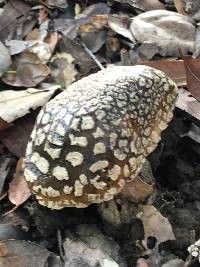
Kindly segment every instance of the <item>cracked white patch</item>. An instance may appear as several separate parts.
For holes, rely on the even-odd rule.
[[[78,152],[69,152],[66,156],[66,160],[69,161],[72,165],[73,166],[75,167],[81,165],[83,162],[84,158],[82,154]]]
[[[71,187],[66,185],[63,187],[63,192],[66,194],[71,194],[71,193],[73,189],[72,185]]]
[[[42,145],[43,141],[44,142],[46,135],[43,133],[40,134],[40,136],[39,134],[35,140],[35,145],[38,146]]]
[[[55,176],[56,179],[61,180],[69,180],[69,176],[67,171],[64,167],[58,166],[57,166],[53,169],[52,173],[54,177]]]
[[[91,135],[95,136],[93,137],[96,138],[104,137],[105,133],[104,132],[101,128],[97,127],[96,131]]]
[[[86,175],[82,174],[79,176],[79,178],[80,180],[83,185],[87,185],[88,183],[88,181]]]
[[[98,143],[96,143],[93,150],[94,154],[94,155],[101,154],[106,152],[106,148],[104,144],[105,143],[100,142]]]
[[[99,171],[97,170],[101,170],[109,166],[109,162],[105,160],[102,160],[98,161],[92,164],[90,168],[88,169],[92,172],[94,172],[92,173]]]
[[[115,150],[114,151],[114,155],[119,161],[120,159],[120,161],[125,159],[127,155],[123,153],[123,152],[118,149],[117,149]]]
[[[83,191],[84,185],[80,183],[82,182],[79,181],[75,181],[75,186],[74,195],[77,196],[82,196],[83,195]]]
[[[31,138],[34,140],[36,136],[36,128],[34,128],[31,134]]]
[[[56,131],[55,129],[56,133],[57,133],[62,136],[65,136],[66,132],[65,128],[60,124],[56,127]]]
[[[84,116],[82,119],[82,121],[81,126],[82,130],[89,130],[94,128],[95,123],[92,117],[90,116]]]
[[[124,167],[124,175],[125,177],[129,177],[130,175],[129,165],[128,167],[127,163]]]
[[[71,120],[73,116],[70,114],[66,114],[63,118],[63,120],[66,126],[69,125]]]
[[[92,203],[93,202],[100,203],[101,202],[101,198],[100,194],[86,194],[88,197],[88,201]]]
[[[95,113],[96,116],[98,120],[102,120],[106,115],[106,113],[102,110],[97,110]]]
[[[136,170],[137,166],[137,159],[134,157],[133,157],[129,159],[129,163],[131,168],[131,171]]]
[[[100,182],[98,181],[100,178],[100,176],[98,175],[96,176],[92,179],[90,179],[90,183],[96,188],[101,190],[104,189],[107,184],[105,182],[101,182],[100,180]]]
[[[27,169],[24,170],[24,176],[25,174],[26,181],[31,182],[31,183],[37,180],[37,177],[34,173]]]
[[[51,187],[47,187],[49,188],[41,188],[41,194],[47,196],[52,197],[56,197],[60,196],[60,192],[56,190]]]
[[[114,165],[112,169],[108,170],[108,177],[110,177],[110,179],[115,181],[116,180],[117,180],[121,173],[121,167],[118,165]]]
[[[80,136],[82,137],[77,137],[72,134],[69,134],[70,142],[71,145],[74,145],[82,147],[86,147],[88,145],[88,141],[86,137]]]
[[[71,123],[70,128],[76,131],[79,131],[78,125],[79,127],[80,119],[78,118],[73,118],[73,119]]]
[[[45,113],[42,118],[41,123],[43,124],[47,124],[48,123],[50,119],[50,115],[47,113]]]
[[[111,133],[109,137],[110,137],[110,144],[112,150],[116,144],[117,139],[118,135],[115,133]]]
[[[137,150],[135,144],[135,139],[133,142],[132,140],[130,144],[131,152],[132,153],[137,154]]]
[[[26,150],[26,154],[27,156],[31,154],[32,152],[32,142],[29,142],[27,145]]]
[[[48,173],[49,165],[48,161],[45,158],[41,157],[40,156],[36,151],[31,157],[31,162],[33,162],[36,166],[43,174],[47,174]]]
[[[57,149],[54,149],[50,147],[48,143],[46,143],[44,147],[44,151],[46,151],[51,157],[53,159],[59,158],[61,152],[61,148]]]

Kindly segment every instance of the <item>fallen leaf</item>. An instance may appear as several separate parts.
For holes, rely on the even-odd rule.
[[[44,22],[48,19],[48,13],[47,13],[45,8],[43,7],[41,8],[40,8],[38,16],[38,20],[39,24],[43,23]]]
[[[51,71],[51,75],[57,83],[59,83],[63,84],[66,89],[69,85],[70,85],[76,80],[76,76],[78,73],[73,63],[74,62],[74,58],[68,53],[65,52],[61,53],[56,53],[51,60],[51,66],[50,64]]]
[[[184,10],[184,2],[181,0],[173,0],[174,2],[174,4],[178,12],[179,13],[184,15],[188,15],[187,14]]]
[[[138,214],[138,218],[142,221],[144,229],[145,236],[144,243],[144,244],[147,248],[147,241],[148,237],[152,237],[156,238],[157,244],[156,242],[157,247],[159,244],[168,240],[175,240],[175,237],[173,232],[172,227],[168,219],[161,215],[161,214],[154,206],[150,205],[140,205],[139,208],[140,212]]]
[[[130,29],[134,37],[138,43],[149,43],[154,44],[158,47],[160,56],[179,56],[179,49],[181,49],[186,53],[195,51],[195,36],[196,30],[195,25],[195,21],[191,18],[175,12],[164,10],[154,10],[152,11],[148,11],[134,17],[131,24]]]
[[[122,4],[128,4],[132,7],[140,9],[144,11],[154,10],[159,9],[157,10],[165,9],[165,5],[160,2],[161,1],[155,0],[150,0],[152,1],[146,0],[114,0],[121,3]]]
[[[6,247],[8,252],[4,257],[0,257],[0,267],[34,267],[38,266],[39,267],[43,267],[47,266],[47,260],[51,253],[46,249],[40,246],[29,241],[15,240],[6,240],[8,241],[4,241],[0,242],[0,244],[2,244]]]
[[[18,206],[22,204],[30,197],[31,193],[27,183],[23,174],[24,172],[24,168],[23,163],[24,165],[24,159],[22,158],[21,157],[18,161],[16,168],[16,169],[13,180],[10,182],[9,186],[8,197],[11,203],[18,207]]]
[[[2,41],[6,40],[11,31],[15,28],[16,28],[16,23],[15,23],[19,17],[21,17],[27,13],[31,8],[31,6],[23,1],[17,0],[12,0],[8,1],[4,8],[4,10],[0,17],[0,40]]]
[[[154,191],[154,187],[153,186],[148,184],[141,180],[141,179],[139,176],[137,177],[131,181],[126,183],[121,193],[123,197],[127,198],[128,200],[133,201],[137,203],[141,203],[151,195],[152,195]]]
[[[9,51],[4,45],[1,41],[0,43],[0,77],[2,77],[2,76],[6,70],[7,70],[11,63],[11,58],[9,52]]]
[[[129,28],[130,26],[130,21],[129,17],[125,16],[110,15],[108,18],[108,24],[112,30],[121,35],[127,38],[131,41],[135,43],[136,41],[131,32]]]
[[[46,65],[42,64],[40,60],[37,56],[36,54],[29,52],[24,52],[20,54],[13,57],[13,61],[11,67],[10,67],[12,71],[6,73],[2,78],[3,81],[7,84],[14,86],[32,87],[35,86],[41,82],[50,74],[50,70],[49,69]]]
[[[177,92],[179,93],[178,98],[176,104],[177,107],[185,111],[199,120],[200,120],[200,102],[195,99],[191,94],[190,92],[182,88]]]
[[[187,88],[196,99],[200,101],[200,61],[199,59],[195,59],[190,56],[184,56],[183,58],[185,66],[186,75],[187,81]]]
[[[176,82],[177,86],[181,86],[186,85],[186,76],[184,64],[183,60],[162,60],[160,61],[146,61],[140,62],[141,65],[145,65],[158,69],[162,71],[173,80]]]
[[[57,89],[61,88],[60,85],[51,85],[45,89],[41,89],[29,88],[25,90],[17,91],[10,90],[2,91],[0,93],[0,118],[4,120],[5,122],[10,123],[23,116],[30,112],[31,109],[35,110],[37,108],[44,105],[53,96]]]
[[[1,131],[11,126],[9,125],[11,124],[9,124],[2,119],[0,117],[0,131]]]
[[[3,257],[7,255],[8,251],[7,246],[6,248],[6,244],[1,242],[0,245],[0,257]]]
[[[6,129],[0,133],[0,139],[7,149],[17,157],[21,157],[25,156],[25,151],[28,141],[29,141],[31,132],[33,128],[35,121],[35,117],[34,119],[31,115],[27,115],[17,120],[16,121],[12,126],[7,129]]]

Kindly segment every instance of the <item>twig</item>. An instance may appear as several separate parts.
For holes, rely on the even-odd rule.
[[[64,256],[65,257],[63,248],[62,243],[62,239],[61,232],[58,228],[57,230],[57,235],[58,245],[60,257],[63,262],[65,262]]]
[[[85,51],[94,61],[101,70],[106,69],[104,67],[96,57],[90,50],[83,42],[80,42],[81,46],[83,47]]]
[[[0,202],[2,200],[7,196],[8,192],[6,192],[0,196]]]
[[[11,213],[13,213],[17,208],[18,210],[19,205],[14,206],[11,210],[10,210],[6,212],[1,216],[4,217]]]

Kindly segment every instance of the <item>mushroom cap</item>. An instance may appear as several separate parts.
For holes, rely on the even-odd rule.
[[[53,209],[60,209],[66,207],[84,208],[91,204],[109,200],[122,190],[127,179],[132,179],[136,177],[145,161],[145,157],[155,149],[160,139],[161,131],[165,129],[172,118],[177,94],[177,88],[174,82],[162,72],[147,66],[137,65],[138,66],[114,67],[103,70],[77,81],[45,105],[38,115],[35,126],[32,132],[30,141],[27,146],[25,165],[25,177],[32,191],[40,204]]]

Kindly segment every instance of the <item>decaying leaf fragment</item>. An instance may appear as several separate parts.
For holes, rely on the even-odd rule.
[[[20,158],[17,164],[16,171],[16,172],[13,179],[9,185],[8,197],[11,203],[12,203],[17,207],[22,204],[30,197],[31,193],[23,174],[24,170],[23,163],[24,158]]]
[[[150,205],[140,205],[139,207],[140,211],[138,214],[138,219],[139,217],[142,221],[144,228],[145,235],[144,244],[146,247],[148,237],[152,237],[156,238],[157,244],[157,245],[168,240],[175,240],[175,237],[170,223],[167,218],[163,217],[161,214],[154,206]]]

